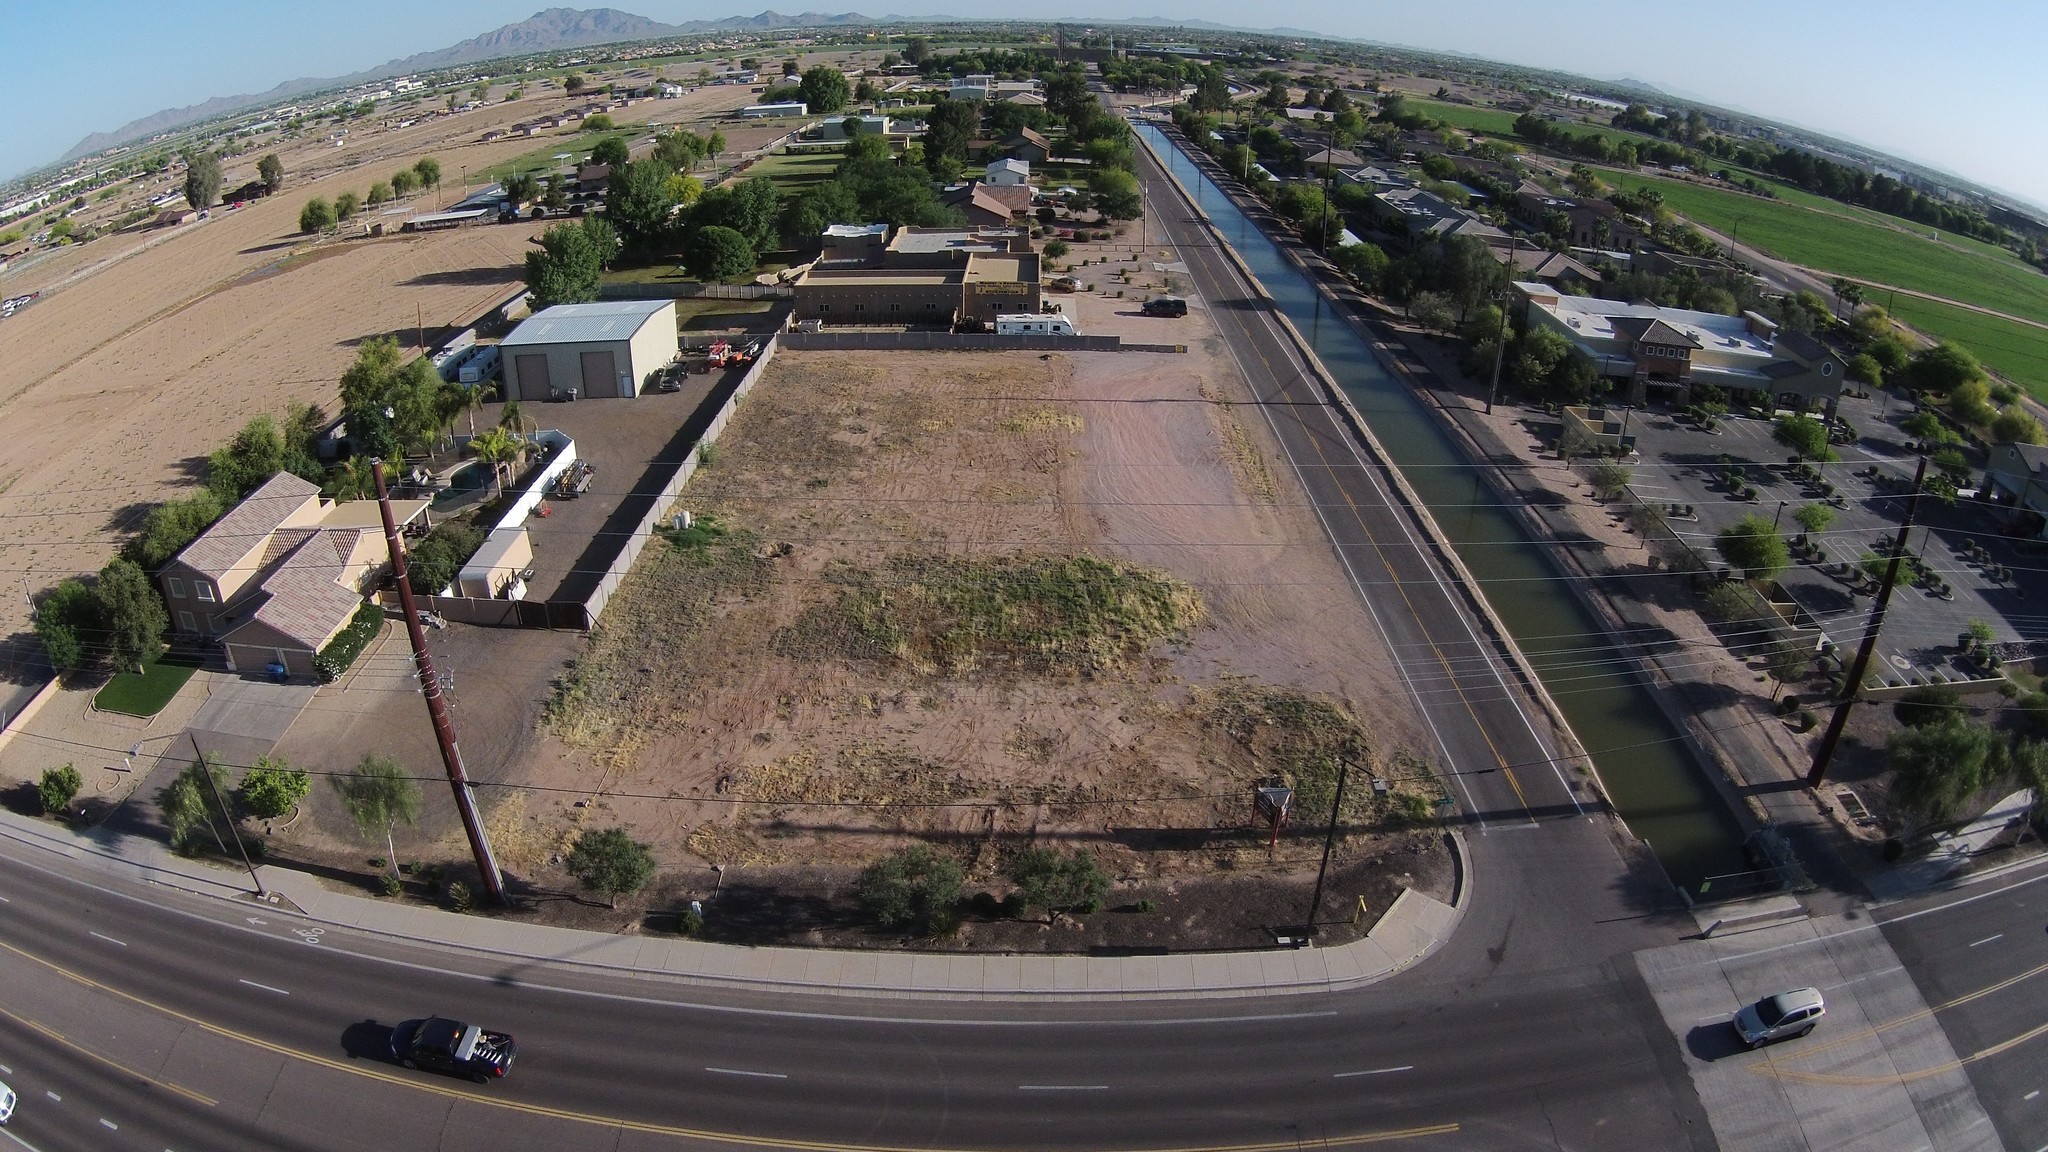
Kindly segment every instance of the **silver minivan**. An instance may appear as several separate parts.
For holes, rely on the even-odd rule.
[[[1825,1012],[1824,1000],[1819,990],[1808,987],[1768,996],[1740,1010],[1733,1019],[1733,1025],[1747,1045],[1753,1048],[1780,1039],[1803,1036],[1811,1032]]]

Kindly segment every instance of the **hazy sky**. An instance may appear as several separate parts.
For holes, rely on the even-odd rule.
[[[1330,34],[1552,67],[1601,78],[1632,76],[1672,91],[1852,138],[2048,205],[2048,138],[2039,121],[2048,103],[2048,71],[2039,61],[2048,34],[2048,5],[2035,0],[1558,0],[1306,0],[1254,8],[1233,0],[1098,0],[1064,5],[1054,0],[1043,11],[1085,11],[1094,19],[1161,15],[1239,25],[1285,24]],[[143,0],[0,0],[11,108],[0,119],[0,174],[11,176],[53,160],[85,136],[154,112],[222,95],[261,91],[290,78],[341,74],[454,43],[532,14],[539,0],[352,0],[347,5],[261,0],[200,7]],[[665,22],[758,12],[690,0],[617,0],[622,8]],[[955,0],[862,0],[868,16],[984,13],[982,6]]]

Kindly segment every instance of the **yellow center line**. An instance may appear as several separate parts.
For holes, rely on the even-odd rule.
[[[1883,1032],[1932,1017],[1935,1013],[1967,1004],[2048,972],[2048,964],[2042,964],[2016,975],[1937,1004],[1816,1044],[1806,1045],[1750,1067],[1753,1074],[1804,1083],[1846,1086],[1870,1086],[1913,1082],[1952,1071],[2005,1052],[2048,1033],[2048,1024],[2042,1024],[1963,1058],[1948,1060],[1930,1067],[1887,1075],[1857,1075],[1811,1072],[1781,1066],[1780,1061],[1804,1060],[1874,1037]]]
[[[163,1088],[208,1107],[216,1106],[217,1101],[200,1093],[125,1065],[90,1049],[64,1036],[55,1030],[39,1022],[26,1018],[4,1008],[0,1008],[0,1015],[38,1033],[60,1045],[96,1062],[155,1086]]]
[[[1,940],[0,949],[42,966],[79,985],[128,1002],[212,1034],[292,1060],[349,1075],[485,1107],[589,1125],[729,1145],[814,1152],[946,1152],[936,1146],[913,1149],[897,1146],[853,1144],[758,1136],[653,1123],[553,1107],[482,1095],[309,1053],[213,1023],[100,982]],[[1321,1142],[1324,1147],[1351,1147],[1457,1133],[1461,1127],[1454,1122],[1334,1137]],[[1258,1143],[1206,1145],[1144,1150],[1148,1152],[1287,1152],[1300,1148],[1297,1140]],[[78,1046],[44,1026],[6,1012],[8,1016],[73,1048]],[[216,1102],[176,1086],[144,1077],[208,1105]],[[76,1049],[109,1065],[107,1059],[80,1048]]]

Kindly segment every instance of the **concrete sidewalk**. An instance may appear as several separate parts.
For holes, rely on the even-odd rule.
[[[672,937],[603,934],[461,914],[332,891],[308,874],[272,866],[258,868],[276,911],[292,911],[321,924],[533,966],[650,977],[740,990],[914,999],[1065,1001],[1221,998],[1335,991],[1381,980],[1428,957],[1451,936],[1471,898],[1470,856],[1456,831],[1451,833],[1460,879],[1452,905],[1405,890],[1365,938],[1341,947],[1124,957],[869,951],[728,946]],[[100,873],[244,903],[254,901],[246,874],[176,856],[154,839],[101,829],[77,833],[51,822],[0,811],[0,840],[63,856]]]

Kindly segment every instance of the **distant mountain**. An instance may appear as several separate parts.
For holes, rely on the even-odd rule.
[[[143,137],[289,99],[299,95],[391,77],[514,56],[616,42],[732,31],[746,32],[790,28],[825,27],[873,23],[873,19],[855,12],[832,14],[807,12],[792,16],[774,12],[669,25],[621,10],[553,8],[447,48],[417,54],[348,76],[294,79],[262,93],[218,97],[190,106],[162,111],[133,121],[111,131],[90,134],[60,159],[62,163]]]

